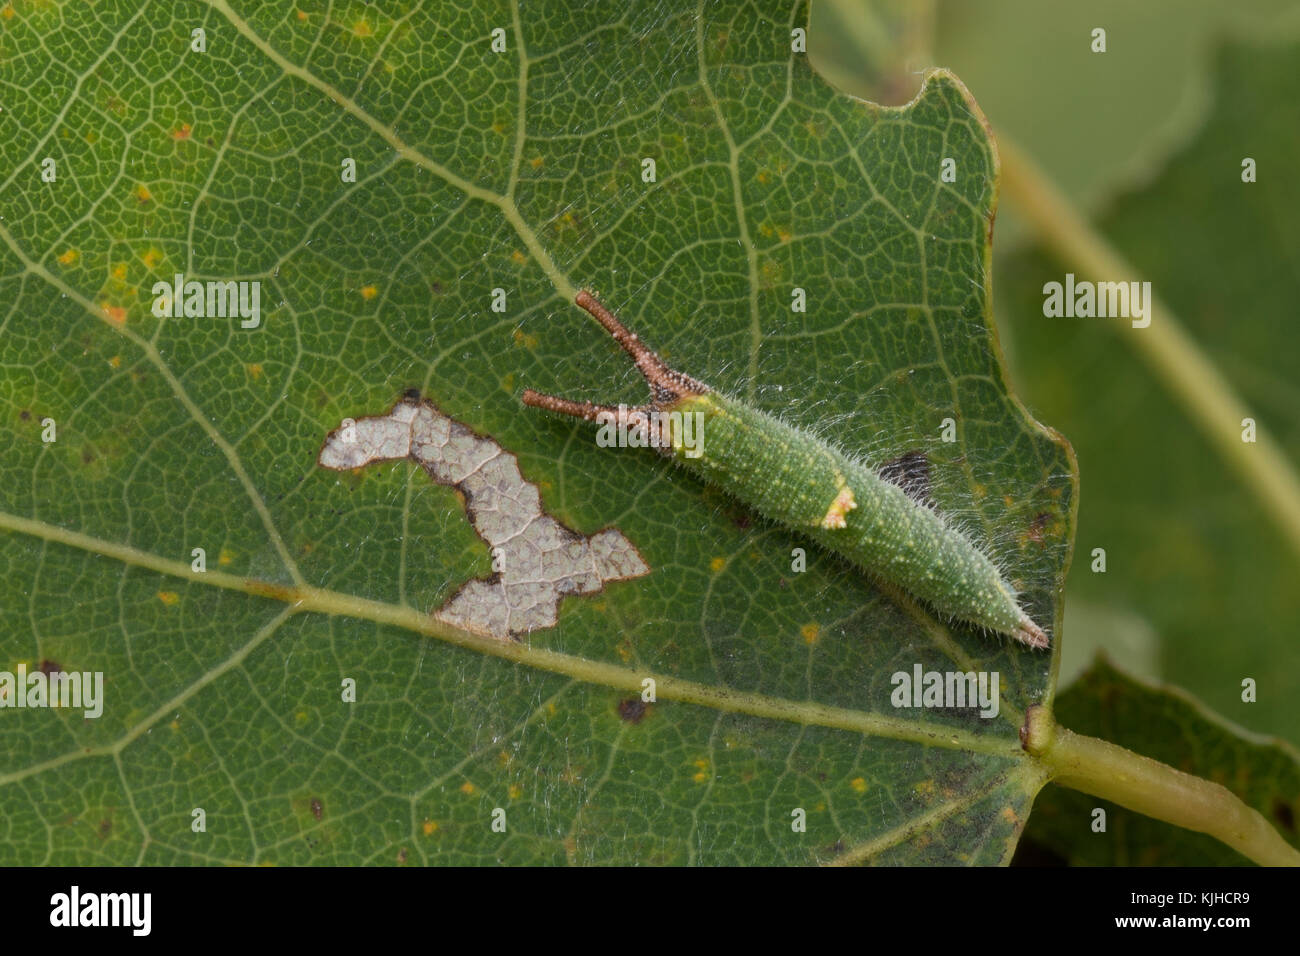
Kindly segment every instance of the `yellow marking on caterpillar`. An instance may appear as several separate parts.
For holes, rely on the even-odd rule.
[[[827,529],[842,529],[846,527],[846,514],[857,507],[852,489],[843,484],[843,476],[839,478],[841,484],[838,492],[820,523],[820,527]]]

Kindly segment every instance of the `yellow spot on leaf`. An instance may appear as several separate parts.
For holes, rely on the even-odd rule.
[[[122,364],[122,359],[120,355],[114,355],[108,363],[112,369],[119,369]]]
[[[473,796],[477,791],[475,785],[467,781],[460,786],[460,791],[467,796]]]
[[[58,257],[58,261],[65,266],[69,266],[75,263],[79,257],[78,251],[74,249],[68,249]]]
[[[167,606],[175,606],[179,601],[179,596],[176,592],[166,591],[158,591],[156,597]]]
[[[162,254],[158,249],[151,248],[141,255],[142,262],[151,270],[162,260]]]
[[[522,787],[518,784],[511,784],[508,789],[508,795],[511,800],[519,799],[522,795],[523,791]]]
[[[373,36],[373,30],[367,20],[360,20],[353,24],[352,31],[356,36],[364,38]]]
[[[756,177],[760,184],[768,184],[770,177],[766,170],[760,170]]]
[[[1016,825],[1019,823],[1019,819],[1013,808],[1009,806],[1003,808],[1001,814],[1002,818],[1012,825]]]
[[[305,22],[309,19],[309,15],[301,9],[297,9],[296,12],[297,19],[301,22]]]
[[[225,566],[230,564],[234,558],[234,554],[227,549],[223,548],[219,553],[218,560],[219,565]]]
[[[864,778],[860,777],[855,777],[850,783],[851,788],[857,793],[865,793],[868,789],[868,785]]]
[[[807,644],[814,644],[818,640],[820,632],[820,625],[814,622],[808,623],[802,626],[800,632],[803,638]]]
[[[115,324],[120,326],[125,324],[127,314],[125,308],[104,303],[102,307],[107,318]]]
[[[113,278],[119,281],[124,281],[127,274],[127,265],[124,263],[119,263],[113,267],[111,274]]]
[[[0,11],[0,15],[5,19],[9,19],[14,18],[15,12],[11,4],[6,4],[4,8]]]
[[[710,569],[715,573],[722,571],[726,567],[727,563],[726,559],[720,556],[718,557],[714,557],[710,562]]]
[[[173,731],[179,731],[179,721],[173,720],[168,724],[169,728]]]
[[[936,790],[934,780],[925,780],[914,785],[913,790],[919,796],[925,799],[932,798]]]
[[[152,195],[149,189],[145,185],[141,184],[136,187],[135,195],[138,200],[143,203],[152,200]]]
[[[255,380],[259,379],[263,372],[263,366],[259,363],[251,363],[246,366],[248,374]]]
[[[522,330],[516,329],[513,333],[513,337],[514,343],[518,346],[524,347],[530,350],[535,349],[538,344],[538,340],[535,335],[522,333]]]
[[[697,768],[697,772],[693,776],[693,780],[697,783],[702,783],[706,782],[711,778],[710,765],[709,761],[705,758],[698,758],[693,762],[693,766]]]
[[[186,123],[173,130],[171,134],[172,138],[178,141],[190,138],[192,131],[190,124]]]
[[[529,160],[530,165],[535,169],[542,167],[544,161],[542,157],[538,156],[533,158]]]
[[[425,836],[429,836],[438,831],[439,827],[435,821],[429,820],[424,820],[422,827],[422,831]]]
[[[522,265],[526,264],[528,260],[526,255],[521,250],[514,250],[511,254],[511,260],[517,265]]]
[[[377,293],[377,288],[373,285],[368,285],[361,288],[360,292],[363,298],[367,300],[373,299]]]

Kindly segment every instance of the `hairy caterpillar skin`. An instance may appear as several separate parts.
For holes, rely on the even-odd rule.
[[[898,485],[807,432],[724,395],[667,366],[585,290],[577,295],[575,303],[592,314],[632,357],[651,388],[652,403],[635,409],[581,403],[525,390],[524,404],[589,420],[613,420],[627,428],[661,428],[657,445],[689,470],[724,489],[756,511],[807,536],[875,576],[920,598],[941,614],[1009,636],[1033,648],[1047,648],[1049,637],[1020,609],[1015,592],[984,553],[934,511],[908,496]],[[689,454],[680,430],[650,423],[651,412],[697,414],[708,454]]]

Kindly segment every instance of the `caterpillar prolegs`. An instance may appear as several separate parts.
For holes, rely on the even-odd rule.
[[[754,511],[807,536],[871,574],[921,599],[942,615],[1012,637],[1033,648],[1046,648],[1050,639],[1020,607],[1015,592],[984,552],[931,508],[913,499],[896,483],[806,431],[716,391],[681,372],[670,368],[585,289],[574,302],[592,315],[633,359],[651,391],[651,403],[637,407],[598,405],[525,390],[521,399],[527,405],[640,433],[643,443],[656,447],[705,480],[722,487]],[[702,447],[684,438],[688,431],[671,425],[675,416],[678,423],[691,415],[703,437]]]

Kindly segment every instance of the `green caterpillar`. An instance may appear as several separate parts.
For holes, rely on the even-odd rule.
[[[525,390],[521,399],[526,405],[619,427],[640,436],[634,444],[655,446],[698,475],[726,490],[753,510],[807,536],[875,576],[920,598],[942,615],[1012,637],[1033,648],[1047,648],[1050,639],[1020,607],[1015,592],[984,553],[932,509],[913,499],[897,484],[803,430],[717,392],[667,365],[585,289],[574,301],[598,320],[634,361],[651,389],[651,403],[637,407],[596,405]],[[708,454],[680,424],[690,416],[700,437],[707,435]]]

